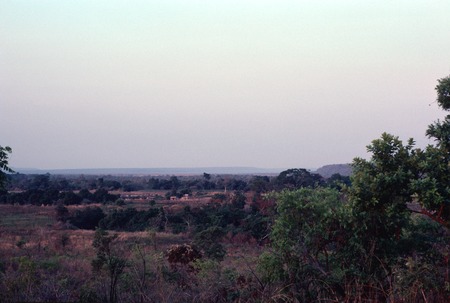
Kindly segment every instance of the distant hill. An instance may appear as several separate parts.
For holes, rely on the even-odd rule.
[[[316,170],[316,173],[320,174],[322,177],[327,178],[331,177],[334,174],[339,174],[343,176],[350,176],[352,173],[352,168],[350,164],[332,164],[330,165],[326,165]]]
[[[192,168],[111,168],[67,169],[51,169],[47,170],[43,169],[28,169],[14,168],[15,172],[26,174],[44,174],[49,173],[53,175],[82,175],[80,174],[89,175],[200,175],[204,173],[215,174],[264,174],[262,175],[278,174],[285,169],[280,169],[245,167],[194,167]]]

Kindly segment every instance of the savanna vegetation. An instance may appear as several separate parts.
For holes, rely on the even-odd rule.
[[[305,169],[289,169],[276,176],[221,176],[205,173],[201,176],[62,176],[13,174],[8,164],[9,147],[0,147],[0,297],[2,302],[40,301],[83,302],[448,302],[450,298],[449,256],[450,234],[450,119],[450,115],[431,124],[425,132],[434,142],[424,148],[417,148],[412,138],[405,143],[395,136],[385,133],[366,147],[372,156],[368,159],[356,158],[352,164],[353,172],[350,178],[334,175],[326,179]],[[450,111],[450,76],[439,80],[436,88],[438,105],[445,111]]]

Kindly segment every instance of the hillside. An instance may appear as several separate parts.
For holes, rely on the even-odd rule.
[[[329,165],[326,165],[317,169],[316,172],[325,178],[329,178],[330,177],[334,174],[339,174],[343,176],[350,176],[352,173],[352,168],[350,164],[333,164]]]

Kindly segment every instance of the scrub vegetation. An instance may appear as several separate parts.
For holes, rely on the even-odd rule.
[[[405,143],[396,136],[384,133],[367,147],[371,159],[354,159],[350,178],[336,174],[326,178],[305,169],[289,169],[275,176],[233,175],[169,176],[77,176],[31,175],[14,174],[8,165],[9,147],[0,147],[0,294],[1,302],[48,301],[71,302],[448,302],[450,295],[449,261],[450,221],[450,114],[444,120],[433,123],[425,132],[434,142],[423,149],[416,148],[412,138]],[[436,89],[438,94],[437,103],[445,111],[450,110],[450,77],[439,79]]]

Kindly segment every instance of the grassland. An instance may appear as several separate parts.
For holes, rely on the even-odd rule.
[[[104,272],[95,272],[91,264],[96,255],[93,245],[95,231],[89,230],[72,229],[55,219],[55,206],[9,205],[0,205],[0,269],[3,277],[1,285],[0,302],[30,301],[66,301],[101,302],[108,299],[108,275]],[[238,276],[242,284],[251,283],[256,259],[262,249],[253,243],[245,244],[230,235],[225,236],[223,240],[227,254],[221,263],[207,261],[198,263],[195,276],[182,266],[171,265],[167,262],[165,254],[169,247],[192,242],[191,234],[187,233],[174,234],[170,232],[139,231],[137,232],[110,232],[117,235],[113,248],[116,254],[127,261],[127,267],[118,284],[118,297],[120,302],[209,302],[219,295],[224,296],[231,290],[239,292],[244,285],[237,286]],[[182,208],[190,203],[182,201],[176,203],[167,201],[156,206],[164,207],[169,211]],[[150,208],[149,204],[141,201],[133,201],[124,206],[144,210]],[[97,205],[108,211],[118,206]],[[71,212],[86,206],[69,206]],[[195,205],[202,202],[189,201]],[[145,278],[140,274],[145,270]],[[188,282],[190,290],[186,289]]]

